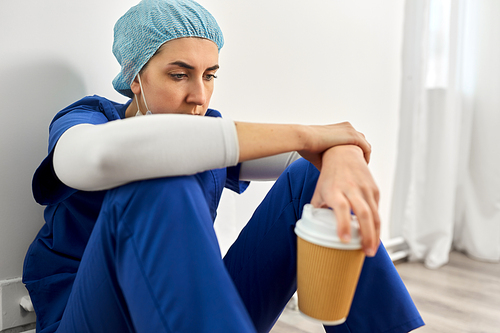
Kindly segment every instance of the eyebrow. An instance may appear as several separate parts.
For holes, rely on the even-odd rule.
[[[193,66],[186,63],[182,61],[175,61],[171,63],[168,64],[171,65],[175,65],[184,68],[192,70],[196,69]],[[211,71],[219,69],[219,65],[217,64],[215,65],[210,67],[205,70]]]

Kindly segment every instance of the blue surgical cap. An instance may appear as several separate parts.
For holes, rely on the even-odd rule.
[[[169,40],[185,37],[198,37],[212,40],[220,51],[224,42],[222,32],[213,16],[203,7],[194,1],[190,0],[143,0],[137,5],[133,7],[118,20],[114,28],[114,35],[113,52],[121,67],[121,71],[113,81],[114,88],[120,93],[132,99],[133,94],[130,88],[131,83],[142,68],[162,45]]]

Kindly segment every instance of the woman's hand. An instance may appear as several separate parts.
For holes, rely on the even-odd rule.
[[[363,250],[368,257],[374,256],[379,245],[380,231],[380,220],[378,212],[379,192],[365,161],[363,157],[363,152],[359,147],[352,145],[341,145],[326,150],[322,155],[319,179],[311,203],[315,207],[329,207],[334,210],[338,223],[338,234],[342,241],[346,242],[350,241],[350,231],[351,209],[358,219],[361,233]]]
[[[321,153],[332,147],[340,145],[355,145],[362,149],[364,157],[367,163],[369,163],[371,152],[371,146],[361,132],[356,131],[352,125],[348,122],[345,122],[336,124],[314,126],[307,126],[308,133],[307,137],[309,138],[306,144],[306,149],[299,151],[301,155],[312,163],[321,171],[322,158]]]

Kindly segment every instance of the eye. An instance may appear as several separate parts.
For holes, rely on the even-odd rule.
[[[210,81],[217,78],[218,77],[214,74],[208,74],[206,75],[205,76],[205,80]]]
[[[169,74],[171,78],[172,78],[176,80],[181,80],[188,76],[187,75],[183,73],[173,73]]]

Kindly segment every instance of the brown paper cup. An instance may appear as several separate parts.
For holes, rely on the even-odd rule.
[[[325,247],[314,244],[297,237],[298,260],[297,264],[298,268],[297,278],[298,305],[301,312],[307,316],[328,325],[337,325],[343,323],[348,315],[365,256],[362,250],[343,250]]]
[[[299,310],[304,315],[325,325],[338,325],[344,322],[349,312],[365,256],[361,248],[357,222],[354,217],[351,226],[351,243],[341,243],[337,235],[336,220],[332,210],[315,208],[310,205],[305,205],[301,220],[297,224],[295,231],[297,235],[297,289]]]

